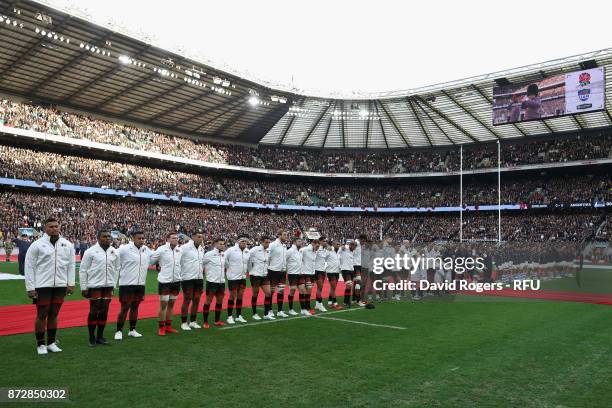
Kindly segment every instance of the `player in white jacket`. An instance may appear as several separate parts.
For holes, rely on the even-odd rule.
[[[225,251],[225,269],[228,282],[229,296],[227,310],[227,324],[235,324],[235,320],[241,323],[247,322],[243,317],[241,313],[242,309],[242,303],[246,282],[247,267],[249,256],[249,252],[247,248],[248,239],[245,237],[241,237],[234,246]],[[236,311],[236,319],[234,320],[233,315],[234,307]]]
[[[181,306],[181,329],[185,331],[202,328],[197,322],[197,312],[204,287],[203,280],[203,263],[205,252],[203,241],[203,230],[196,230],[192,235],[191,239],[180,247],[182,252],[180,261],[181,267],[181,284],[183,292],[183,302]],[[189,313],[189,323],[186,321]]]
[[[304,284],[298,286],[301,297],[300,302],[302,309],[301,315],[302,314],[306,316],[315,314],[315,310],[311,308],[311,296],[314,278],[315,276],[315,265],[317,254],[319,247],[319,240],[314,240],[309,244],[300,249],[302,256],[302,275],[304,279]]]
[[[288,303],[289,309],[288,311],[289,315],[295,316],[299,314],[293,309],[294,298],[294,294],[300,284],[303,289],[304,282],[304,278],[302,274],[302,254],[300,251],[303,245],[303,241],[300,239],[294,239],[291,247],[287,250],[286,255],[287,275],[289,283]],[[300,303],[303,304],[302,290],[299,294]]]
[[[158,275],[158,292],[160,296],[160,305],[158,319],[159,330],[158,333],[161,337],[169,333],[177,333],[176,329],[172,328],[173,307],[180,290],[181,276],[180,261],[182,252],[178,244],[178,235],[173,232],[167,234],[167,243],[157,248],[151,256],[151,264],[159,264],[160,269]]]
[[[272,240],[266,235],[260,237],[260,245],[253,247],[249,252],[248,269],[252,291],[251,305],[254,320],[261,320],[261,318],[257,313],[257,302],[260,288],[264,295],[264,319],[269,320],[275,320],[274,314],[271,310],[271,298],[270,281],[268,275],[269,253],[269,246]]]
[[[354,268],[354,252],[356,245],[353,240],[349,243],[341,246],[338,252],[338,257],[339,259],[341,272],[345,286],[343,303],[345,307],[350,307],[351,297],[353,284]]]
[[[338,305],[336,298],[336,288],[340,273],[340,262],[338,252],[341,246],[340,242],[337,240],[333,240],[331,246],[327,249],[325,261],[326,261],[326,272],[330,287],[328,305],[337,310],[341,310],[343,308]]]
[[[323,312],[327,311],[323,305],[322,292],[326,278],[326,261],[328,244],[327,243],[325,237],[321,236],[318,241],[320,246],[316,252],[315,263],[315,281],[317,286],[316,293],[316,297],[315,310]]]
[[[226,324],[220,320],[225,291],[225,262],[224,258],[225,242],[224,238],[216,238],[213,243],[213,249],[207,252],[204,257],[204,262],[206,281],[206,298],[203,310],[204,328],[209,329],[208,319],[211,301],[215,298],[215,320],[214,324],[217,326],[223,326]]]
[[[283,310],[284,293],[285,289],[286,273],[286,257],[288,237],[288,233],[281,229],[277,234],[277,239],[272,242],[269,247],[269,257],[268,276],[270,280],[272,292],[277,294],[277,316],[282,317],[289,317]]]
[[[137,338],[143,336],[135,330],[138,318],[138,312],[140,303],[144,300],[146,279],[152,252],[145,244],[145,237],[142,231],[138,230],[133,232],[131,236],[132,240],[128,244],[122,245],[119,249],[120,264],[119,281],[119,298],[121,307],[117,320],[117,328],[114,339],[117,340],[122,340],[123,336],[123,327],[129,311],[129,321],[130,329],[127,336]]]
[[[362,245],[367,245],[368,242],[367,235],[363,234],[359,234],[359,239],[355,241],[355,248],[353,252],[354,266],[354,276],[353,293],[352,297],[353,301],[358,303],[358,305],[364,307],[366,303],[362,301],[362,290],[366,282],[363,276],[362,269]]]
[[[57,319],[65,296],[73,293],[75,282],[75,249],[71,242],[60,236],[60,224],[56,218],[51,217],[44,221],[44,236],[32,243],[28,249],[26,255],[24,268],[25,272],[25,284],[28,297],[32,298],[36,306],[35,333],[37,344],[37,354],[44,354],[63,351],[56,345]],[[45,346],[45,331],[47,335],[47,341]]]
[[[97,234],[97,244],[86,250],[81,261],[79,273],[81,292],[89,301],[90,307],[87,321],[89,334],[89,347],[109,344],[103,336],[110,304],[119,273],[120,265],[120,256],[118,250],[111,246],[112,238],[110,229],[101,229]]]

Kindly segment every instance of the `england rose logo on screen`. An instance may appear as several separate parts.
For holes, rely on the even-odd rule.
[[[582,86],[586,86],[590,84],[591,77],[590,73],[586,72],[584,72],[579,75],[579,84]]]

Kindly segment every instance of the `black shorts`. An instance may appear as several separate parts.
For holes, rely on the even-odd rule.
[[[121,303],[131,304],[131,303],[143,301],[145,293],[145,285],[125,285],[119,287],[119,299]]]
[[[168,295],[177,296],[180,290],[181,281],[177,281],[176,282],[172,282],[164,283],[158,282],[158,291],[159,295]]]
[[[230,290],[242,288],[244,289],[246,286],[246,279],[240,279],[236,280],[228,280],[228,287]]]
[[[201,294],[203,291],[204,287],[204,283],[203,279],[190,279],[192,280],[187,280],[181,281],[181,285],[183,292],[191,295],[196,294]]]
[[[268,277],[266,276],[258,276],[250,275],[250,280],[251,286],[256,286],[269,285],[270,281]]]
[[[323,277],[323,281],[325,279],[325,275],[326,277],[325,271],[315,271],[315,275],[314,275],[317,280],[321,277]]]
[[[268,269],[268,275],[270,282],[273,286],[275,286],[281,283],[285,284],[286,278],[286,273],[282,271],[275,271]]]
[[[329,281],[333,281],[337,282],[339,279],[339,273],[327,273],[327,277]]]
[[[291,286],[295,286],[300,285],[305,283],[304,277],[303,275],[293,274],[289,274],[287,275],[288,277],[289,285]]]
[[[209,295],[213,294],[218,295],[222,295],[225,291],[225,283],[218,283],[206,281],[206,294]]]
[[[87,298],[92,300],[103,299],[111,299],[114,287],[100,287],[98,288],[89,288],[87,291]]]
[[[342,270],[341,273],[344,281],[352,281],[353,279],[354,272],[349,270]]]
[[[355,274],[360,274],[362,270],[362,269],[361,265],[354,265],[354,266],[353,270]]]
[[[36,301],[36,305],[47,306],[50,304],[62,304],[67,293],[67,287],[44,287],[40,288],[36,288],[37,296]]]
[[[313,282],[314,280],[314,275],[306,274],[302,276],[304,280],[304,283]]]

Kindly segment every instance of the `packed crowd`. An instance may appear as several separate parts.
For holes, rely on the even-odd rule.
[[[135,149],[161,153],[209,162],[261,168],[285,170],[299,170],[328,173],[344,172],[351,173],[386,173],[446,171],[459,171],[459,151],[457,147],[442,148],[434,150],[418,150],[371,152],[345,152],[322,150],[300,150],[261,145],[255,148],[251,147],[200,142],[189,139],[167,135],[151,130],[106,121],[49,107],[35,106],[4,99],[0,101],[0,125],[28,129]],[[563,138],[525,142],[502,143],[502,165],[506,166],[594,159],[610,157],[612,145],[612,134],[598,136]],[[466,146],[463,153],[464,169],[490,168],[497,166],[497,145]]]
[[[161,240],[170,231],[189,233],[196,228],[202,228],[209,239],[219,235],[233,241],[242,235],[257,237],[263,233],[272,234],[280,228],[292,231],[316,227],[322,234],[339,239],[351,239],[364,232],[370,236],[389,235],[397,240],[408,239],[420,242],[436,240],[459,240],[459,214],[390,215],[374,214],[343,215],[227,210],[171,205],[160,205],[136,201],[74,197],[53,194],[46,195],[6,190],[0,193],[0,228],[5,236],[9,236],[20,228],[31,227],[41,230],[43,220],[53,214],[61,220],[64,235],[72,240],[93,241],[97,230],[105,226],[126,234],[135,229],[143,229],[151,241]],[[598,212],[580,212],[547,214],[519,213],[504,213],[502,221],[502,240],[517,242],[577,242],[593,234],[602,221],[602,214]],[[497,216],[493,214],[471,212],[464,215],[463,239],[497,239]]]
[[[460,201],[459,182],[377,183],[345,183],[281,181],[274,181],[192,174],[107,161],[43,152],[0,145],[0,177],[97,187],[128,191],[153,193],[238,202],[253,202],[263,204],[284,204],[367,207],[426,207],[457,206]],[[610,175],[581,175],[532,178],[504,178],[502,184],[502,204],[539,204],[605,201],[612,201],[610,189]],[[464,181],[463,200],[466,205],[496,204],[497,200],[497,184],[493,181]]]

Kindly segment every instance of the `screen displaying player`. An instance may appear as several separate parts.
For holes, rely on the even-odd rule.
[[[605,106],[605,73],[603,67],[557,75],[539,80],[493,88],[493,124],[497,125],[558,117],[564,115],[603,110]]]

